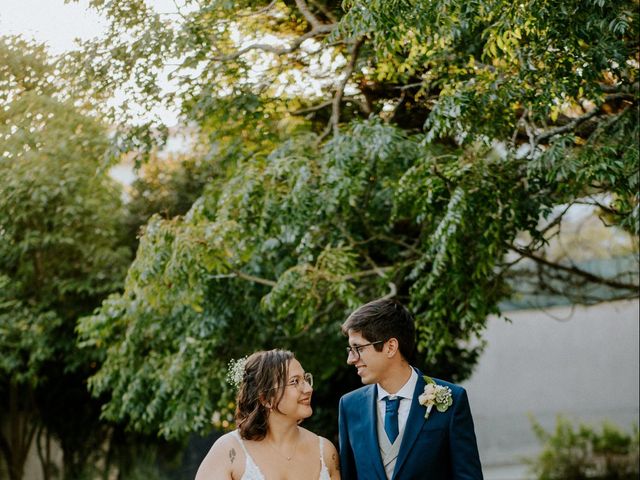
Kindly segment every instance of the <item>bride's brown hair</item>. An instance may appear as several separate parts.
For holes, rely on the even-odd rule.
[[[287,380],[288,366],[290,361],[295,358],[292,352],[284,350],[275,349],[268,351],[261,351],[254,353],[247,358],[245,365],[242,379],[236,399],[235,419],[242,438],[250,440],[261,440],[265,438],[267,432],[269,409],[277,409],[277,405],[283,397]]]

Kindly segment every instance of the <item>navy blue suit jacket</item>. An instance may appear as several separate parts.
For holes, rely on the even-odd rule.
[[[483,480],[472,417],[466,392],[462,387],[434,378],[437,384],[449,387],[452,392],[453,403],[444,413],[432,408],[428,419],[424,419],[426,408],[419,404],[418,397],[424,390],[426,383],[423,378],[423,374],[418,371],[419,378],[414,393],[411,406],[393,476],[393,480]],[[341,479],[346,480],[387,480],[380,455],[376,425],[377,417],[376,409],[377,385],[368,385],[342,396],[339,406],[339,438],[341,469]]]

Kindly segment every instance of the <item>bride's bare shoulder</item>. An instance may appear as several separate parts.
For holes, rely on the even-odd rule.
[[[301,431],[305,436],[306,440],[310,442],[314,442],[317,444],[322,438],[323,448],[331,447],[335,449],[332,442],[326,438],[316,434],[302,427],[299,427]]]
[[[205,457],[200,465],[196,475],[195,480],[232,480],[235,468],[244,456],[240,445],[234,433],[230,432],[221,436],[213,445]]]
[[[322,446],[323,459],[332,480],[340,480],[340,472],[339,457],[338,452],[335,446],[331,441],[324,437],[320,437],[323,447]]]

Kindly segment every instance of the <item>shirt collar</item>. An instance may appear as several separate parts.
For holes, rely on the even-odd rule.
[[[380,384],[377,384],[377,400],[380,401],[384,400],[386,397],[390,396],[409,399],[413,397],[413,396],[418,379],[418,375],[415,370],[411,367],[411,376],[407,381],[396,394],[392,395],[382,388]]]

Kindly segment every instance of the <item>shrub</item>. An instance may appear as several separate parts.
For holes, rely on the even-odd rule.
[[[607,421],[603,422],[599,432],[591,426],[582,424],[575,428],[567,418],[558,416],[554,433],[546,432],[539,423],[532,418],[533,429],[537,437],[543,444],[543,449],[537,458],[528,460],[532,471],[539,480],[579,480],[586,479],[609,480],[627,480],[637,479],[640,472],[640,433],[637,425],[634,425],[631,433],[627,433]]]

